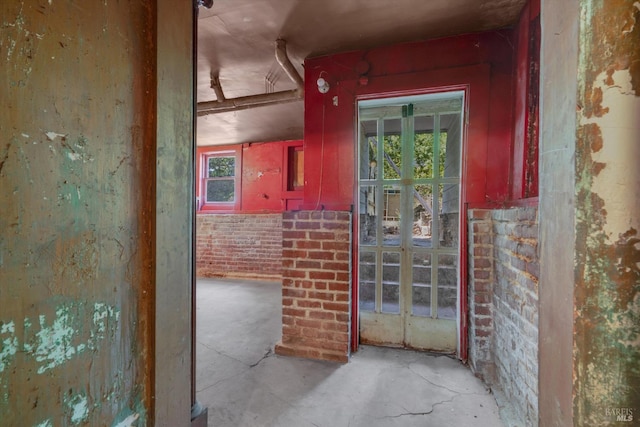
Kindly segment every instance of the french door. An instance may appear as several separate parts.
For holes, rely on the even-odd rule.
[[[418,96],[360,101],[358,107],[359,143],[358,166],[358,268],[360,339],[363,343],[406,347],[454,353],[457,346],[459,294],[460,157],[463,125],[463,91]]]

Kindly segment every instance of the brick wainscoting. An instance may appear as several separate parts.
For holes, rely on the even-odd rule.
[[[351,214],[347,212],[319,211],[300,211],[283,213],[282,271],[283,279],[282,291],[283,319],[282,340],[276,347],[277,354],[342,362],[347,362],[349,355],[350,331]]]
[[[512,416],[525,425],[537,425],[538,407],[538,289],[539,263],[537,251],[538,237],[537,207],[523,207],[503,210],[470,210],[469,215],[469,308],[470,312],[469,339],[469,363],[473,371],[509,399],[513,412]]]
[[[268,279],[280,280],[282,268],[282,214],[243,214],[201,214],[197,216],[196,242],[196,265],[198,277],[222,277]]]

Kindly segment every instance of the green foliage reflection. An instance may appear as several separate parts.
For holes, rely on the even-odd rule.
[[[434,133],[416,133],[414,143],[414,178],[433,178],[434,166]],[[385,160],[383,166],[383,175],[385,179],[399,179],[402,166],[402,145],[400,135],[396,134],[384,136],[384,146]],[[447,132],[441,132],[439,138],[438,163],[439,176],[444,176],[444,171],[446,150]],[[369,153],[375,153],[373,145]]]

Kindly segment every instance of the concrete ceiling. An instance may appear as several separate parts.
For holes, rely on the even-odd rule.
[[[198,22],[197,103],[217,100],[211,85],[211,74],[218,76],[226,99],[289,90],[297,88],[275,60],[275,39],[286,39],[289,58],[302,76],[304,58],[446,36],[508,27],[515,23],[526,0],[240,0],[215,0],[212,9],[200,8]],[[303,101],[296,101],[283,104],[199,116],[197,124],[198,145],[221,145],[247,142],[301,139],[303,135]]]

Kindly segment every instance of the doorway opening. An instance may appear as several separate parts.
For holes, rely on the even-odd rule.
[[[359,330],[361,344],[403,347],[449,353],[457,352],[460,332],[460,266],[461,262],[460,217],[461,150],[463,138],[463,117],[464,91],[451,91],[424,95],[368,100],[358,102],[357,204],[358,208],[357,222],[358,240],[357,247]]]

